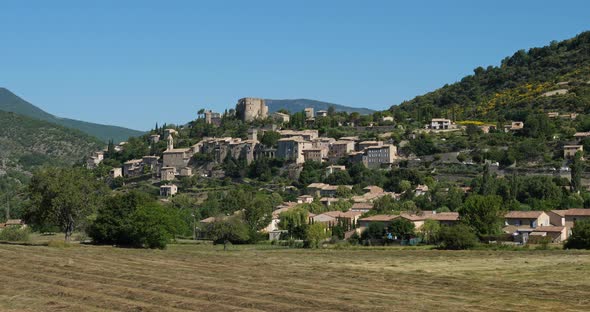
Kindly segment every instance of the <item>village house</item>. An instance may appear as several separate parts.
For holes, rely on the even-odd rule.
[[[286,138],[301,137],[303,140],[308,141],[312,141],[318,138],[319,136],[318,130],[303,130],[299,131],[293,130],[278,130],[280,131],[276,131],[281,135],[281,138]]]
[[[328,111],[324,110],[318,110],[316,113],[316,117],[327,117],[328,115]]]
[[[490,130],[495,131],[496,129],[496,125],[486,124],[482,125],[479,126],[479,127],[482,131],[482,132],[486,134],[490,132]]]
[[[281,123],[285,124],[290,122],[290,115],[284,113],[276,112],[272,114],[273,119],[279,123]]]
[[[524,122],[518,121],[512,121],[510,125],[506,125],[504,126],[505,130],[505,132],[514,131],[519,131],[523,129],[524,127]]]
[[[443,225],[450,226],[455,225],[459,220],[459,214],[456,212],[450,212],[438,213],[435,211],[425,211],[420,214],[411,214],[402,212],[398,215],[376,215],[364,218],[359,219],[359,227],[363,228],[368,227],[370,223],[378,222],[383,223],[385,227],[390,224],[394,219],[399,218],[403,218],[413,223],[416,231],[420,230],[426,220],[434,220],[439,222]]]
[[[348,154],[348,159],[350,163],[355,164],[359,163],[365,165],[363,166],[368,167],[367,156],[365,151],[353,151]]]
[[[576,154],[578,152],[583,152],[583,145],[564,145],[563,149],[564,157],[565,158],[573,158]]]
[[[562,226],[541,226],[532,230],[529,236],[533,236],[550,237],[552,243],[559,243],[563,242],[567,239],[568,235],[566,227]]]
[[[121,168],[112,168],[109,172],[109,176],[112,178],[116,178],[124,176],[123,175],[123,169]]]
[[[160,170],[160,177],[161,181],[171,181],[175,179],[176,169],[175,167],[162,167]]]
[[[342,165],[331,165],[327,167],[326,168],[326,176],[328,176],[338,171],[346,171],[346,166]]]
[[[590,132],[576,132],[574,135],[575,138],[579,140],[584,139],[582,138],[590,137]]]
[[[314,197],[310,195],[302,195],[297,197],[297,203],[300,204],[308,204],[313,203]]]
[[[277,158],[293,161],[298,164],[301,164],[305,162],[303,151],[306,149],[312,149],[312,143],[305,140],[300,136],[296,136],[292,137],[283,138],[279,139],[278,144],[277,152],[276,154]]]
[[[417,185],[414,191],[414,195],[417,196],[421,196],[426,195],[429,189],[427,185]]]
[[[367,167],[372,168],[378,168],[383,165],[387,165],[392,164],[397,157],[397,149],[394,145],[386,144],[388,145],[375,146],[371,146],[366,148],[366,159]]]
[[[390,116],[385,116],[383,117],[382,117],[381,121],[384,122],[394,122],[394,118]]]
[[[326,225],[327,229],[331,229],[333,226],[338,225],[339,222],[346,224],[350,227],[355,227],[357,223],[359,218],[362,214],[361,212],[349,211],[345,212],[339,211],[329,211],[309,217],[309,223],[322,223]]]
[[[178,190],[177,186],[174,184],[168,184],[160,186],[160,196],[165,197],[169,197],[174,195],[177,194]]]
[[[319,137],[319,138],[314,139],[310,142],[312,142],[312,147],[315,148],[320,149],[322,154],[322,158],[327,158],[328,156],[330,145],[334,143],[336,140],[332,138],[323,137]]]
[[[568,119],[575,120],[577,118],[578,114],[576,113],[566,113],[559,116],[564,119]]]
[[[193,175],[191,167],[183,167],[185,168],[181,168],[179,174],[177,174],[181,177],[189,177]]]
[[[549,215],[542,211],[510,211],[505,214],[505,226],[525,227],[534,228],[541,226],[547,226],[551,225],[551,221]]]
[[[373,208],[373,204],[368,202],[361,202],[359,203],[354,203],[351,208],[350,211],[365,213],[371,211]]]
[[[321,183],[313,183],[307,186],[307,188],[308,193],[312,196],[323,197],[334,197],[339,186],[340,187],[344,187],[352,190],[352,186],[348,185],[332,185]]]
[[[322,153],[322,149],[318,148],[310,148],[312,149],[307,149],[303,150],[303,155],[304,161],[308,161],[323,162],[324,160]]]
[[[571,235],[571,230],[575,225],[577,221],[589,219],[590,217],[590,209],[576,208],[571,209],[563,210],[552,210],[546,213],[549,215],[551,224],[557,226],[565,226],[566,230],[567,236]]]
[[[160,140],[160,135],[156,134],[151,134],[153,135],[150,135],[149,139],[150,143],[154,144],[159,142]]]
[[[370,147],[382,146],[383,145],[383,141],[362,141],[358,143],[357,146],[356,150],[359,151],[363,151],[366,149]]]
[[[104,157],[104,152],[102,151],[96,151],[98,152],[93,152],[93,154],[87,158],[86,167],[89,169],[93,169],[95,168],[103,161]]]
[[[337,159],[349,156],[347,155],[355,150],[355,143],[354,141],[344,140],[338,140],[330,145],[329,152],[330,159],[331,158],[335,158]]]
[[[433,130],[444,130],[451,129],[452,127],[452,123],[450,119],[438,118],[433,118],[430,123],[429,128]]]
[[[143,174],[143,160],[141,159],[133,159],[123,163],[123,176],[127,177],[131,177],[136,176]]]
[[[314,108],[312,107],[306,107],[304,110],[304,112],[306,119],[309,119],[314,118]]]

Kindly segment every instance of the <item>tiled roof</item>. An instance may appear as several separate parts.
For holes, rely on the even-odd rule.
[[[536,219],[542,215],[544,211],[509,211],[505,216],[505,218],[510,219]]]
[[[562,226],[542,226],[534,229],[533,232],[562,232],[564,229],[564,227]]]
[[[400,216],[396,215],[375,215],[373,216],[372,216],[360,219],[359,221],[390,221]]]
[[[590,209],[576,208],[571,208],[573,209],[561,210],[553,210],[551,211],[561,216],[590,216]]]
[[[352,209],[373,209],[373,204],[371,203],[361,202],[359,203],[354,203],[351,208]]]

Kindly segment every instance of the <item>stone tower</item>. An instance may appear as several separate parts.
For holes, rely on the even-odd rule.
[[[268,117],[268,108],[265,103],[264,99],[256,98],[241,98],[236,105],[236,111],[237,115],[242,121],[247,122],[257,119],[264,119]]]

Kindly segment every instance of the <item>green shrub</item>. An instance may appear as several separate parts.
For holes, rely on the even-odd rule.
[[[565,243],[564,246],[565,249],[590,249],[590,220],[581,220],[583,221],[578,221],[572,229],[572,234]]]
[[[439,248],[444,249],[456,250],[467,249],[474,247],[478,241],[476,236],[472,228],[466,225],[460,224],[453,226],[445,226],[440,229],[439,236],[440,241]]]
[[[0,241],[26,242],[30,240],[30,232],[29,228],[23,228],[16,226],[9,226],[0,231]]]

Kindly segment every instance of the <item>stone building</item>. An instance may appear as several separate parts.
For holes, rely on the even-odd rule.
[[[86,165],[88,169],[93,169],[95,168],[103,161],[104,157],[104,152],[102,151],[97,151],[99,152],[94,152],[91,156],[87,158],[87,163]]]
[[[320,136],[318,130],[303,130],[299,131],[293,130],[280,130],[278,131],[281,136],[281,138],[300,137],[307,141],[311,141],[316,139]]]
[[[272,114],[273,119],[279,123],[289,123],[290,119],[290,115],[284,113],[276,112]]]
[[[374,146],[368,147],[366,150],[366,155],[367,167],[372,168],[377,168],[384,164],[392,164],[397,157],[397,150],[396,146],[387,144],[388,145]]]
[[[123,175],[123,173],[122,168],[114,168],[109,171],[109,175],[111,178],[115,178],[122,177]]]
[[[573,158],[578,151],[583,152],[583,145],[566,145],[563,147],[564,157],[565,158]]]
[[[355,147],[355,142],[353,141],[341,140],[335,142],[330,145],[329,154],[330,158],[339,158],[346,157],[350,152],[354,151]]]
[[[173,195],[177,194],[178,190],[178,188],[176,185],[172,184],[166,184],[168,185],[164,185],[160,186],[160,196],[165,197],[173,196]]]
[[[176,168],[172,167],[162,167],[160,171],[160,177],[161,181],[171,181],[175,179]]]
[[[134,159],[128,161],[123,164],[123,176],[128,177],[137,176],[142,174],[143,172],[143,160],[141,159]]]
[[[268,117],[268,108],[265,103],[264,99],[256,98],[241,98],[236,105],[236,111],[238,118],[245,122],[252,121],[256,119],[264,119]]]
[[[216,112],[210,111],[212,110],[208,110],[204,112],[205,119],[205,123],[208,124],[220,125],[221,123],[221,114]]]
[[[321,149],[317,148],[310,148],[312,149],[307,149],[303,150],[303,153],[304,161],[308,161],[323,162],[323,154]]]
[[[314,118],[314,108],[312,107],[308,107],[304,109],[304,111],[306,119]]]
[[[312,143],[305,140],[300,136],[294,136],[296,137],[281,138],[278,142],[278,146],[276,156],[278,158],[295,161],[295,163],[300,164],[306,162],[303,153],[305,149],[312,149]]]

